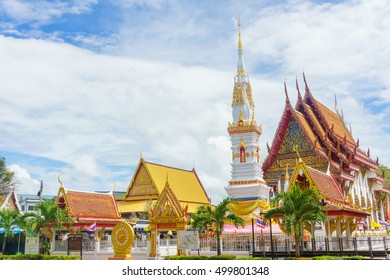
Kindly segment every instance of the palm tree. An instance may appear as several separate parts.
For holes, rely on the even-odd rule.
[[[53,200],[46,200],[42,202],[35,205],[34,210],[36,211],[32,212],[26,213],[24,217],[26,222],[28,226],[26,231],[28,235],[38,236],[38,235],[42,234],[44,238],[45,246],[49,247],[47,240],[50,240],[50,232],[49,227],[52,227],[56,230],[62,230],[65,224],[69,225],[73,223],[70,215],[56,205]]]
[[[296,257],[300,257],[300,245],[302,240],[304,227],[307,223],[314,222],[321,222],[325,221],[325,215],[324,210],[321,204],[321,198],[318,192],[312,188],[301,189],[299,185],[294,185],[289,191],[281,193],[277,192],[273,200],[274,200],[278,206],[270,209],[266,212],[264,217],[267,219],[277,216],[282,216],[283,218],[287,233],[291,234],[295,238],[296,244]]]
[[[212,228],[215,232],[217,240],[217,255],[221,255],[220,237],[223,231],[224,225],[227,222],[233,223],[236,227],[245,225],[245,220],[241,217],[231,212],[231,211],[228,207],[230,203],[235,203],[229,197],[222,200],[215,208],[210,206],[202,206],[198,207],[197,212],[191,216],[192,220],[192,228],[197,229],[202,232],[208,228]]]
[[[18,211],[6,209],[4,209],[0,211],[0,228],[4,228],[4,234],[2,248],[1,252],[4,254],[6,253],[6,246],[8,238],[9,237],[13,237],[15,228],[21,224],[21,215]]]

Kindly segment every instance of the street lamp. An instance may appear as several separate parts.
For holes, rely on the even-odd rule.
[[[270,231],[271,247],[271,258],[273,261],[274,257],[274,246],[273,242],[272,227],[272,218],[270,217],[269,221],[270,227]],[[271,204],[271,198],[273,195],[272,187],[270,187],[269,194],[269,201]]]

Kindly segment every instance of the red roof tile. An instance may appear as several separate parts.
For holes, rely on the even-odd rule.
[[[320,193],[326,195],[327,200],[328,199],[335,200],[344,202],[344,199],[340,188],[334,179],[330,175],[317,170],[308,166],[306,166],[307,169],[319,190]]]
[[[73,219],[77,217],[80,221],[84,219],[88,220],[105,221],[103,222],[112,221],[119,221],[121,218],[118,211],[115,199],[112,193],[100,193],[86,192],[70,190],[64,190],[65,196],[65,202]]]

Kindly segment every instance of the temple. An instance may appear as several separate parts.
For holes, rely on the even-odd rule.
[[[345,230],[347,237],[356,228],[356,224],[362,220],[372,225],[377,225],[380,220],[384,220],[389,218],[385,210],[385,200],[387,196],[382,194],[390,192],[388,188],[384,186],[384,178],[377,171],[379,165],[378,159],[374,160],[370,158],[370,150],[364,151],[359,147],[359,139],[355,140],[352,136],[352,130],[345,125],[343,114],[338,111],[336,99],[334,111],[330,109],[315,99],[310,90],[304,74],[303,75],[305,90],[304,96],[301,95],[297,80],[296,85],[298,97],[295,106],[291,104],[285,83],[285,92],[286,98],[284,110],[274,136],[271,147],[267,144],[268,154],[262,165],[266,183],[276,191],[285,191],[293,184],[298,184],[302,187],[315,186],[324,198],[329,223],[326,228],[327,235],[331,235],[333,231],[337,231],[337,236],[341,236]]]
[[[0,192],[0,211],[4,209],[12,210],[15,211],[19,211],[21,210],[15,189],[16,188],[12,188],[9,190],[7,190],[3,192]]]
[[[161,195],[164,191],[168,181],[171,191],[180,203],[182,208],[186,208],[190,214],[196,211],[197,207],[201,205],[209,205],[211,201],[200,181],[195,170],[187,170],[166,166],[145,161],[141,155],[140,160],[129,185],[124,200],[118,204],[119,210],[123,218],[129,218],[135,214],[138,218],[142,217],[142,213],[147,214],[151,205],[156,203]]]
[[[232,103],[232,112],[233,122],[228,124],[228,132],[231,138],[232,162],[231,179],[228,185],[225,189],[229,197],[237,201],[236,206],[232,211],[237,214],[244,215],[251,213],[260,206],[259,203],[269,200],[269,188],[263,178],[260,157],[259,138],[262,132],[261,126],[257,125],[254,113],[255,105],[253,100],[252,91],[248,75],[245,69],[243,55],[243,48],[240,29],[240,21],[238,20],[239,33],[238,34],[238,53],[237,72],[234,79],[234,83]]]

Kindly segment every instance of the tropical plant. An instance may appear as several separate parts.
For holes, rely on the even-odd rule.
[[[29,212],[25,214],[24,218],[27,225],[28,225],[26,231],[28,235],[36,236],[43,235],[43,247],[46,251],[50,251],[50,246],[48,240],[52,239],[50,228],[60,231],[64,228],[64,224],[71,225],[73,222],[69,214],[55,204],[54,200],[46,200],[42,202],[37,204],[36,204],[34,208],[34,212]]]
[[[312,222],[325,222],[325,215],[324,210],[321,204],[321,198],[318,192],[312,188],[301,189],[299,185],[294,185],[288,192],[277,192],[273,199],[273,201],[277,206],[268,210],[264,215],[265,219],[270,219],[276,216],[283,218],[287,233],[294,237],[296,242],[296,249],[295,251],[296,257],[300,257],[300,246],[303,236],[304,226]]]
[[[2,247],[2,251],[1,249],[2,254],[6,254],[6,246],[8,238],[13,236],[14,234],[15,229],[22,223],[22,217],[21,215],[18,211],[14,210],[4,209],[0,211],[0,229],[1,227],[4,232],[3,242]]]
[[[0,194],[5,193],[7,193],[13,186],[14,172],[9,171],[6,166],[5,159],[6,158],[0,157]]]
[[[212,229],[215,233],[217,241],[217,255],[221,255],[221,246],[220,241],[221,235],[223,231],[224,225],[227,222],[234,224],[236,227],[245,225],[245,220],[241,217],[233,213],[229,208],[229,204],[234,202],[230,197],[223,199],[216,207],[201,205],[203,206],[198,207],[197,212],[193,213],[191,217],[192,221],[191,227],[200,231],[203,232],[208,229]]]

